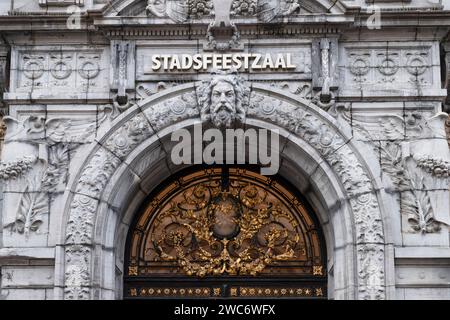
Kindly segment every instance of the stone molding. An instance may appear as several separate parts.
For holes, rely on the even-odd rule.
[[[84,6],[85,2],[85,0],[39,0],[39,5],[43,7],[49,6],[60,7],[70,6],[73,5]]]

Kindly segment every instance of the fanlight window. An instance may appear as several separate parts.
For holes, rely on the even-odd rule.
[[[326,293],[325,255],[320,230],[305,202],[293,193],[277,179],[262,176],[248,169],[223,167],[197,170],[172,181],[151,198],[141,216],[139,216],[130,232],[127,250],[127,274],[125,278],[125,296],[130,298],[159,297],[243,297],[247,296],[282,297],[324,297]]]

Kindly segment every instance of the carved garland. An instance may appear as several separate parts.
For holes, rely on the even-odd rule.
[[[313,146],[329,163],[340,178],[349,197],[356,224],[357,242],[356,247],[357,253],[359,299],[385,299],[384,250],[384,237],[381,214],[376,194],[363,165],[350,147],[336,129],[313,113],[303,108],[284,102],[276,108],[263,107],[270,105],[270,101],[263,102],[270,98],[254,90],[250,100],[264,103],[251,104],[247,116],[272,122],[293,132]],[[186,119],[199,117],[198,106],[191,103],[198,100],[194,92],[171,99],[171,103],[162,103],[145,111],[146,117],[140,114],[127,121],[123,127],[108,138],[104,146],[110,150],[100,148],[90,159],[77,183],[75,195],[71,201],[66,233],[65,266],[65,299],[90,299],[91,273],[90,268],[94,223],[100,197],[110,178],[121,163],[121,159],[126,157],[142,142],[152,135],[152,129],[158,130],[162,127],[170,125]],[[153,125],[149,124],[145,118],[152,119]],[[173,106],[176,101],[177,107],[174,112]],[[179,110],[185,110],[182,114]]]

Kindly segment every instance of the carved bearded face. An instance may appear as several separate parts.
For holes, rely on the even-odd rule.
[[[211,97],[211,120],[216,126],[221,127],[229,127],[234,122],[236,113],[236,94],[234,88],[232,84],[226,81],[220,81],[212,88]]]
[[[157,17],[164,17],[166,14],[166,0],[148,0],[147,10]]]

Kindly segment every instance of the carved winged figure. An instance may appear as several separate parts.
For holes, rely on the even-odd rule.
[[[266,22],[270,22],[278,16],[286,16],[294,13],[300,10],[301,4],[301,0],[258,0],[258,16],[261,21]]]
[[[147,12],[152,14],[157,17],[163,18],[164,17],[168,17],[175,21],[180,23],[185,22],[188,18],[189,12],[189,8],[185,0],[148,0],[147,6],[146,8]]]

